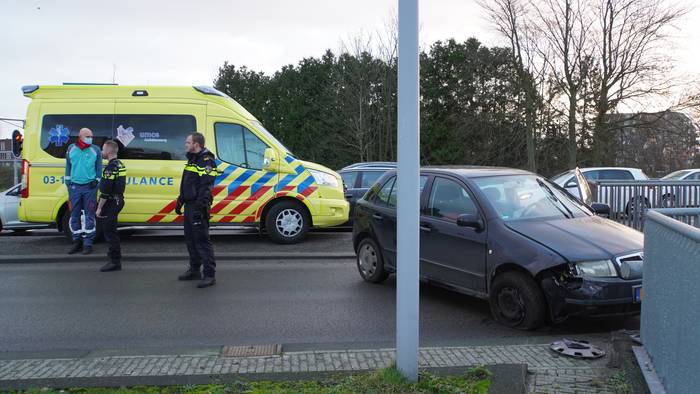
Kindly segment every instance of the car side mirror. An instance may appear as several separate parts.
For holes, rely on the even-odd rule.
[[[484,224],[482,219],[476,214],[460,214],[457,219],[457,225],[460,227],[466,227],[475,229],[476,231],[480,231],[484,228]]]
[[[590,207],[596,215],[602,216],[609,217],[610,213],[610,207],[609,205],[604,203],[595,202],[590,205]]]
[[[274,149],[270,148],[266,148],[264,152],[263,166],[263,170],[273,171],[276,172],[278,167],[278,158],[277,153]]]
[[[576,181],[569,181],[571,182],[567,182],[564,186],[564,188],[576,188],[578,187],[578,183],[577,185]]]

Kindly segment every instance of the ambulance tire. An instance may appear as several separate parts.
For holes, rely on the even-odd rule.
[[[61,230],[65,238],[68,242],[72,243],[72,234],[70,230],[70,224],[69,226],[70,216],[70,211],[67,209],[65,209],[61,220]],[[94,241],[96,243],[100,242],[103,238],[103,234],[102,227],[100,220],[96,220],[96,235]]]
[[[273,242],[280,244],[292,244],[300,242],[306,237],[311,223],[311,219],[306,209],[301,204],[294,201],[284,200],[274,204],[268,211],[265,220],[265,230]]]

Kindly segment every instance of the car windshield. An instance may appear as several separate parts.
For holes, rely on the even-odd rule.
[[[290,155],[294,156],[292,152],[287,148],[272,134],[264,128],[264,126],[259,122],[255,121],[251,122],[257,127],[260,132],[264,134],[267,138],[284,150],[284,151]]]
[[[557,186],[543,178],[533,175],[513,175],[511,176],[500,176],[477,178],[472,179],[485,196],[488,202],[497,212],[504,221],[557,217],[562,218],[568,218],[590,216],[591,212],[583,205]]]
[[[690,172],[689,170],[680,170],[671,173],[661,178],[662,179],[680,179],[682,178]]]

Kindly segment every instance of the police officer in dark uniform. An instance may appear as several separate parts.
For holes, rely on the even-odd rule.
[[[196,287],[201,288],[209,287],[215,284],[215,264],[213,248],[209,236],[209,217],[212,201],[212,188],[215,178],[218,174],[214,154],[205,148],[205,138],[203,134],[194,132],[188,136],[185,143],[188,161],[183,172],[180,189],[180,194],[177,199],[176,212],[180,216],[184,205],[184,230],[190,261],[188,270],[177,278],[182,281],[202,279]],[[199,269],[203,265],[203,276]]]
[[[99,270],[102,272],[108,272],[121,270],[121,255],[120,240],[117,231],[118,214],[123,209],[124,203],[124,194],[126,183],[126,168],[122,162],[117,158],[118,152],[118,144],[114,141],[106,141],[103,146],[102,151],[102,158],[107,159],[109,163],[104,167],[99,186],[100,195],[96,212],[96,217],[100,219],[102,226],[104,236],[109,245],[108,256],[110,261]]]

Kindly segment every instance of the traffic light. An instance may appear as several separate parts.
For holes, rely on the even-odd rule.
[[[14,130],[12,134],[12,151],[16,158],[21,156],[23,141],[23,137],[20,131],[18,130]]]

